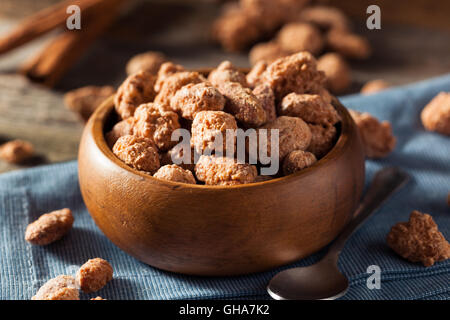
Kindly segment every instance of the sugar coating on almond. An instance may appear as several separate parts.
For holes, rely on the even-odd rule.
[[[214,86],[219,87],[226,82],[235,82],[239,83],[246,88],[248,86],[245,74],[240,71],[229,61],[223,61],[217,68],[210,72],[208,79]]]
[[[268,65],[265,61],[260,61],[255,64],[247,75],[246,78],[249,87],[253,89],[261,83],[262,77],[262,76]]]
[[[157,93],[161,90],[162,86],[167,78],[172,75],[176,73],[185,71],[184,67],[180,65],[172,63],[173,62],[164,62],[160,67],[158,71],[155,84],[154,89]]]
[[[251,49],[249,53],[249,58],[251,65],[255,65],[260,62],[264,63],[269,64],[280,58],[288,56],[289,52],[283,49],[279,43],[274,41],[264,42],[254,45]]]
[[[276,112],[275,101],[275,96],[273,91],[270,87],[269,85],[263,83],[258,85],[253,89],[252,93],[254,94],[256,98],[260,100],[262,107],[264,110],[266,114],[266,122],[270,122],[275,120],[277,116]]]
[[[35,245],[47,245],[56,241],[60,239],[69,232],[72,227],[74,220],[71,210],[67,208],[63,208],[65,209],[58,210],[48,213],[41,215],[38,219],[27,226],[25,234],[25,240]]]
[[[126,135],[119,138],[114,145],[113,152],[117,157],[130,167],[153,174],[158,170],[160,166],[159,157],[156,146],[151,139],[130,135]]]
[[[226,100],[218,90],[208,82],[201,82],[203,83],[189,84],[181,88],[171,99],[171,109],[180,112],[183,118],[190,120],[193,120],[196,114],[201,111],[222,111],[224,108]]]
[[[277,130],[274,132],[278,132],[279,142],[279,157],[281,161],[291,152],[295,150],[306,150],[311,142],[311,132],[307,124],[302,119],[297,117],[281,116],[275,120],[262,126],[258,131],[261,132],[262,129],[266,129],[267,139],[265,140],[259,138],[258,141],[262,150],[267,150],[267,155],[271,156],[272,145],[271,144],[273,132],[270,130]]]
[[[412,262],[421,262],[426,267],[431,266],[436,262],[446,260],[450,258],[450,245],[438,229],[438,227],[430,215],[422,213],[414,210],[411,214],[408,222],[402,222],[393,226],[387,237],[387,244],[398,254],[404,258]]]
[[[328,53],[321,56],[318,60],[317,64],[317,68],[325,73],[327,80],[326,79],[327,86],[331,91],[337,94],[345,92],[349,88],[351,84],[351,72],[350,68],[348,64],[342,57],[342,56],[336,53]]]
[[[320,53],[324,45],[324,40],[320,31],[318,28],[311,24],[299,22],[295,22],[284,25],[277,35],[277,42],[281,45],[282,49],[288,52],[293,52],[306,51],[310,52],[314,55]]]
[[[228,82],[220,86],[219,90],[224,97],[226,98],[225,111],[233,115],[239,123],[240,123],[245,127],[253,127],[251,128],[259,127],[267,121],[266,113],[260,100],[253,94],[251,89],[243,87],[241,84],[234,82]]]
[[[391,124],[387,121],[380,122],[374,117],[366,112],[362,113],[350,109],[349,112],[357,126],[364,146],[366,156],[370,158],[382,158],[387,156],[395,148],[396,142],[396,138],[393,136]]]
[[[430,131],[434,131],[446,135],[450,135],[450,92],[441,92],[428,103],[422,111],[421,116],[422,123],[426,129]]]
[[[172,97],[184,86],[191,83],[198,83],[202,82],[206,80],[200,73],[194,72],[182,71],[170,75],[162,82],[160,90],[155,98],[155,102],[159,104],[164,105],[170,106],[170,102]]]
[[[135,121],[134,117],[129,117],[129,118],[122,120],[115,124],[111,130],[106,134],[105,138],[108,145],[112,148],[117,140],[121,137],[127,135],[133,135],[134,133],[134,127]]]
[[[130,75],[140,71],[145,71],[155,75],[157,74],[162,64],[167,61],[166,56],[160,52],[151,51],[147,52],[141,53],[132,57],[128,62],[126,66],[126,71],[128,75]]]
[[[178,115],[174,112],[165,110],[164,107],[156,103],[141,104],[136,110],[134,117],[135,121],[134,128],[134,132],[137,136],[150,139],[155,143],[159,150],[166,151],[173,147],[177,142],[172,140],[172,135],[174,131],[180,128],[180,124],[178,119]]]
[[[308,151],[314,154],[317,158],[321,158],[327,154],[333,147],[337,138],[337,131],[335,126],[329,125],[323,125],[307,124],[310,130],[312,135],[310,144],[307,150]]]
[[[79,292],[76,283],[75,279],[71,276],[65,275],[61,275],[52,279],[51,279],[44,284],[32,298],[32,300],[79,300]]]
[[[235,159],[224,157],[206,156],[202,155],[196,165],[195,170],[196,176],[198,180],[205,182],[206,185],[234,185],[245,184],[254,182],[257,175],[257,170],[255,166],[246,163],[244,164],[239,164]]]
[[[155,178],[176,182],[191,184],[196,184],[196,181],[191,171],[184,169],[178,165],[172,164],[171,165],[167,165],[163,166],[153,175]]]
[[[291,93],[284,97],[280,104],[279,109],[280,115],[299,117],[308,123],[326,125],[333,125],[340,121],[340,118],[337,112],[331,104],[326,102],[320,95],[314,94],[303,94]]]
[[[288,175],[300,171],[314,164],[317,160],[314,154],[306,151],[298,150],[294,150],[288,154],[285,158],[283,162],[283,174]]]
[[[222,151],[225,155],[227,145],[227,141],[231,140],[233,147],[235,143],[235,134],[233,131],[233,136],[228,135],[231,132],[226,130],[231,130],[235,131],[238,127],[235,118],[230,114],[220,111],[203,111],[196,114],[192,126],[191,144],[199,154],[206,150],[210,150],[211,152],[217,148],[222,147]],[[219,146],[217,140],[219,134],[222,138],[223,145]]]
[[[325,81],[325,74],[321,71],[317,70],[317,63],[315,58],[308,52],[301,52],[296,54],[279,59],[270,64],[265,71],[263,77],[265,82],[269,84],[274,91],[277,101],[281,101],[283,97],[290,93],[316,93],[323,88]]]
[[[113,277],[113,269],[111,265],[105,260],[101,258],[93,258],[95,259],[90,259],[84,264],[80,268],[77,273],[76,277],[76,281],[80,288],[86,293],[95,292],[99,290],[105,286]]]
[[[153,101],[155,97],[154,85],[156,80],[155,76],[145,71],[140,71],[129,76],[119,88],[114,101],[117,114],[123,119],[133,116],[136,109],[141,104]]]

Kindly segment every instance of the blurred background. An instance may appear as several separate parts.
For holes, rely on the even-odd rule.
[[[251,46],[238,52],[228,52],[211,39],[211,26],[223,11],[223,5],[230,6],[230,1],[208,0],[129,0],[121,7],[115,20],[88,45],[83,52],[51,86],[32,81],[20,72],[30,59],[42,52],[60,34],[61,29],[51,31],[0,55],[0,143],[15,139],[29,140],[36,148],[36,157],[21,166],[0,161],[0,172],[36,165],[76,159],[78,143],[84,125],[78,116],[64,106],[63,95],[70,90],[89,85],[110,85],[116,88],[126,77],[125,67],[130,58],[137,54],[148,51],[161,51],[168,59],[191,69],[217,66],[222,60],[229,60],[239,67],[250,67],[248,53]],[[349,60],[353,80],[345,94],[357,93],[365,82],[376,79],[382,79],[393,85],[402,85],[450,72],[450,0],[373,1],[359,0],[331,1],[312,1],[318,4],[340,8],[351,19],[353,32],[366,38],[372,48],[372,55],[366,60]],[[23,23],[23,19],[58,2],[58,0],[0,0],[0,38],[5,37]],[[381,7],[381,30],[368,30],[366,26],[366,9],[371,3]]]

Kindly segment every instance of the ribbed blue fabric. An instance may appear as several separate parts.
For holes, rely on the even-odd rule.
[[[146,265],[129,256],[113,245],[96,226],[86,210],[79,191],[76,162],[69,162],[8,173],[0,176],[0,299],[29,299],[41,285],[51,278],[61,274],[75,274],[77,268],[89,258],[102,257],[111,262],[115,271],[115,278],[102,290],[85,298],[100,295],[108,299],[254,299],[269,298],[264,289],[271,277],[280,269],[247,276],[224,278],[209,278],[186,276],[162,271]],[[340,258],[340,268],[350,278],[351,290],[341,299],[450,299],[450,260],[440,262],[429,268],[403,260],[386,246],[385,237],[394,223],[407,220],[411,211],[415,209],[431,214],[446,238],[450,240],[450,209],[446,203],[447,194],[450,190],[450,138],[424,130],[420,122],[419,114],[424,105],[440,91],[450,91],[450,75],[410,85],[392,89],[370,96],[352,95],[340,99],[347,107],[370,112],[380,119],[391,121],[398,142],[395,150],[388,158],[378,161],[367,160],[367,182],[371,179],[374,172],[383,166],[394,165],[401,167],[412,175],[413,181],[399,193],[393,196],[348,242]],[[26,225],[43,213],[67,206],[73,210],[75,218],[74,227],[68,235],[60,241],[45,247],[30,246],[23,238]],[[366,271],[369,265],[378,265],[381,269],[381,289],[368,289],[366,283],[369,275]],[[287,267],[311,264],[319,259],[322,253],[318,253]]]

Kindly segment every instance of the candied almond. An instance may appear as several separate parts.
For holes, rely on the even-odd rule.
[[[283,162],[283,174],[288,175],[297,172],[309,167],[317,161],[315,155],[309,152],[300,150],[294,150],[288,154],[285,158]]]
[[[238,164],[235,159],[224,157],[206,156],[202,155],[197,163],[195,167],[195,172],[198,180],[205,182],[206,185],[234,185],[245,184],[254,182],[257,175],[257,170],[255,166],[248,164]]]
[[[201,111],[196,114],[192,126],[192,132],[191,143],[197,152],[201,153],[206,150],[214,151],[216,147],[216,143],[217,135],[220,134],[223,140],[222,153],[226,153],[227,140],[232,139],[235,143],[235,134],[231,137],[227,136],[227,130],[236,130],[238,127],[235,118],[230,114],[220,111]]]
[[[363,94],[367,95],[379,92],[391,87],[391,84],[384,80],[378,79],[376,80],[372,80],[368,82],[361,88],[360,92]]]
[[[250,88],[254,89],[256,86],[260,84],[262,75],[263,73],[266,69],[268,65],[267,63],[263,61],[258,61],[253,67],[247,75],[246,78],[248,84]]]
[[[328,32],[326,37],[328,46],[333,50],[341,54],[346,57],[354,59],[366,59],[370,57],[371,53],[371,48],[369,43],[366,38],[362,37],[362,36],[350,33],[349,32],[336,29],[333,29]]]
[[[226,100],[218,90],[208,82],[203,82],[195,84],[189,84],[181,88],[171,99],[171,109],[180,112],[182,117],[186,119],[193,120],[196,114],[201,111],[222,111],[224,108]]]
[[[56,241],[60,239],[67,234],[72,227],[74,220],[70,209],[64,208],[65,209],[58,210],[48,213],[42,215],[36,220],[28,225],[26,229],[25,236],[25,240],[35,245],[47,245]]]
[[[375,117],[366,112],[362,113],[349,109],[349,112],[357,126],[364,146],[366,156],[370,158],[381,158],[387,156],[395,147],[396,143],[396,139],[393,135],[391,125],[388,121],[379,122]]]
[[[310,144],[311,138],[311,132],[307,124],[302,119],[297,117],[282,116],[277,118],[273,121],[263,126],[257,130],[267,129],[267,142],[259,141],[260,149],[266,147],[267,153],[271,157],[271,129],[277,129],[279,136],[279,143],[278,148],[280,161],[282,160],[291,152],[295,150],[306,150]]]
[[[115,91],[112,86],[86,86],[67,92],[64,96],[64,102],[67,107],[71,110],[75,112],[86,122],[96,109],[108,98],[113,95]]]
[[[439,133],[450,136],[450,92],[441,92],[430,101],[421,112],[421,117],[422,123],[427,130],[439,132]]]
[[[339,54],[335,53],[328,53],[323,55],[318,59],[317,64],[317,68],[325,73],[326,77],[327,87],[333,92],[337,94],[345,92],[350,87],[351,83],[351,72],[350,68],[348,64]]]
[[[155,178],[177,182],[191,184],[196,184],[196,181],[191,171],[183,169],[183,168],[177,165],[173,164],[163,166],[153,175]]]
[[[106,141],[110,148],[112,148],[117,140],[122,136],[127,135],[133,135],[134,133],[134,127],[135,121],[134,117],[131,117],[120,121],[113,126],[112,130],[107,133],[105,137]]]
[[[13,164],[19,164],[23,163],[33,157],[34,153],[34,147],[30,142],[22,140],[13,140],[0,145],[0,159],[4,159],[3,160]]]
[[[280,115],[299,117],[303,119],[307,123],[327,125],[333,125],[340,121],[338,113],[331,104],[324,101],[320,95],[314,94],[302,94],[290,93],[284,97],[280,104],[279,109]]]
[[[269,84],[274,91],[277,101],[281,101],[284,96],[292,92],[299,93],[315,93],[322,89],[325,82],[325,74],[317,69],[316,59],[309,52],[301,52],[293,55],[278,59],[268,66],[263,75],[263,81]]]
[[[238,11],[234,11],[221,17],[215,21],[212,30],[213,38],[222,45],[225,50],[231,52],[235,52],[243,50],[250,44],[260,38],[263,33],[259,27],[255,16],[249,12],[240,10]]]
[[[137,136],[150,139],[155,143],[159,150],[166,151],[173,147],[177,142],[172,140],[172,133],[176,130],[180,128],[180,124],[178,120],[178,116],[175,112],[169,111],[165,111],[163,107],[156,103],[141,104],[136,110],[134,117],[135,121],[134,132]]]
[[[52,279],[51,279],[44,284],[32,298],[32,300],[79,300],[79,292],[77,288],[75,279],[71,276],[65,275],[61,275]]]
[[[269,122],[274,121],[277,117],[275,105],[275,98],[273,90],[271,89],[269,85],[265,84],[260,84],[254,88],[252,92],[255,96],[256,98],[260,100],[262,107],[264,110],[266,114],[266,121]]]
[[[154,86],[155,92],[159,92],[160,91],[163,84],[168,77],[176,73],[185,71],[184,67],[180,65],[172,63],[173,62],[164,62],[160,67],[157,74],[157,78]]]
[[[127,165],[141,171],[149,172],[151,175],[159,169],[160,165],[158,152],[153,140],[147,138],[132,136],[134,135],[126,135],[121,137],[120,137],[114,145],[113,150],[114,154]]]
[[[331,125],[317,125],[308,123],[308,127],[309,127],[312,135],[310,144],[307,150],[308,151],[314,154],[317,158],[321,158],[327,154],[333,147],[337,138],[337,131],[335,127]]]
[[[162,105],[166,105],[170,106],[170,101],[173,96],[184,86],[191,83],[196,84],[205,81],[205,78],[197,72],[181,71],[183,72],[178,72],[168,76],[162,83],[160,90],[155,98],[155,102]]]
[[[104,287],[113,277],[113,269],[111,265],[105,260],[100,258],[93,258],[95,259],[90,259],[84,264],[80,268],[77,273],[76,277],[76,281],[79,286],[84,292],[89,293],[97,291]]]
[[[424,214],[418,211],[412,211],[408,222],[402,222],[393,226],[387,237],[387,245],[391,248],[398,254],[404,258],[412,262],[421,262],[426,267],[431,266],[436,262],[446,260],[450,258],[450,245],[438,229],[438,227],[429,214]]]
[[[118,115],[123,119],[133,116],[136,108],[143,103],[151,102],[155,97],[154,85],[155,83],[155,76],[150,73],[144,71],[140,71],[129,76],[122,84],[119,88],[115,97],[115,108]]]
[[[208,77],[208,81],[209,81],[216,87],[220,87],[223,83],[228,82],[235,82],[240,83],[243,87],[248,87],[248,86],[245,74],[240,71],[229,61],[224,61],[215,69],[211,71]]]
[[[226,99],[225,111],[231,114],[245,127],[258,127],[266,122],[266,113],[260,100],[252,93],[251,89],[243,87],[241,84],[234,82],[223,83],[219,89],[219,90]]]
[[[156,75],[158,72],[162,64],[167,61],[166,56],[160,52],[151,51],[147,52],[141,53],[132,57],[128,62],[126,66],[126,71],[128,75],[130,75],[142,70],[150,73]]]
[[[293,23],[289,23],[282,27],[277,36],[277,41],[280,45],[283,51],[292,52],[307,51],[315,55],[321,52],[324,45],[324,40],[320,31],[313,25],[307,23],[295,22]]]
[[[255,66],[258,62],[271,63],[280,58],[288,56],[290,52],[286,51],[282,47],[279,43],[274,41],[259,43],[253,46],[249,53],[249,59],[251,64]]]

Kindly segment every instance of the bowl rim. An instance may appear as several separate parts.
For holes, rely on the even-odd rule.
[[[116,157],[108,145],[105,138],[104,129],[106,119],[114,109],[114,95],[112,95],[101,104],[94,113],[89,120],[90,123],[86,127],[91,133],[93,141],[96,146],[111,163],[124,170],[141,178],[148,179],[159,184],[171,187],[179,187],[210,191],[219,190],[248,189],[288,182],[302,177],[308,175],[322,167],[326,166],[328,162],[340,156],[350,140],[351,135],[355,134],[355,124],[347,108],[342,105],[337,98],[333,99],[332,103],[341,117],[341,129],[340,135],[334,146],[326,155],[311,166],[298,172],[285,176],[278,177],[270,180],[245,184],[228,186],[218,185],[208,185],[190,184],[160,179],[156,178],[149,174],[130,167]]]

